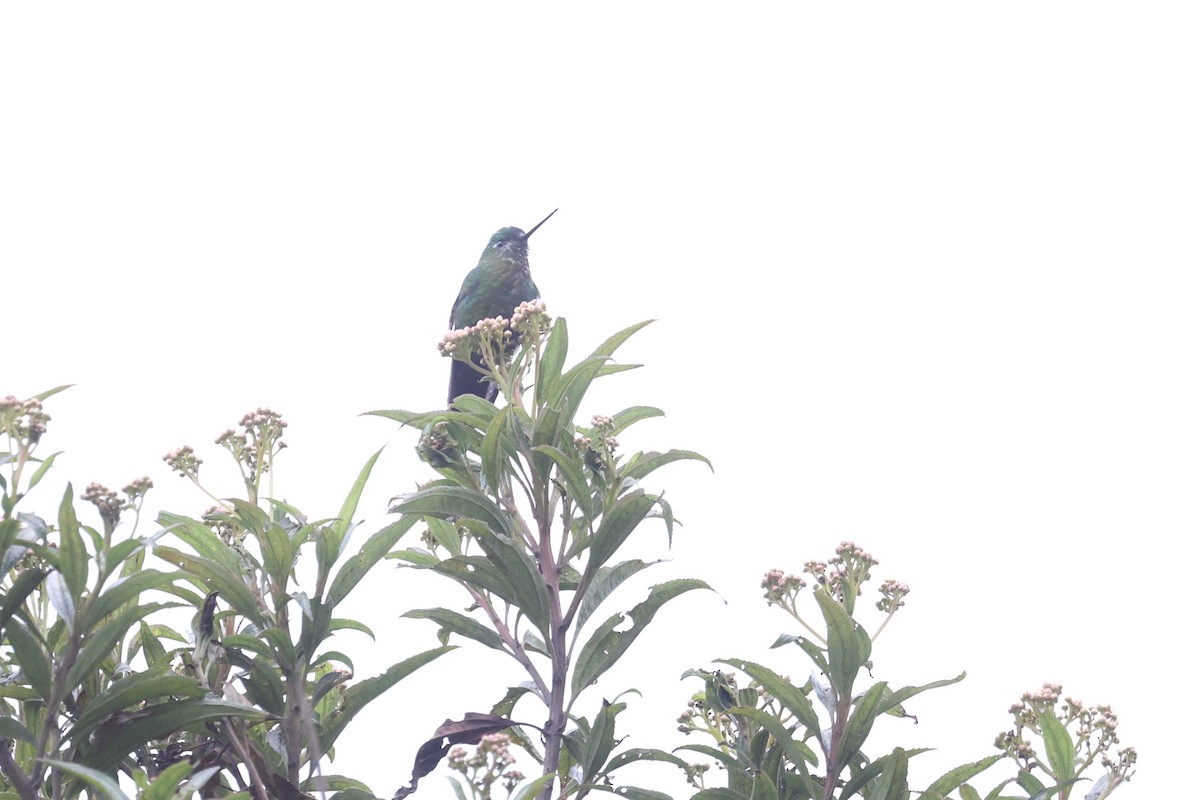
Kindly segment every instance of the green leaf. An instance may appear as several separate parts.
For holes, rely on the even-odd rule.
[[[1045,744],[1047,755],[1056,783],[1064,784],[1074,776],[1074,766],[1075,750],[1071,735],[1051,710],[1046,710],[1039,714],[1043,740]]]
[[[690,744],[675,748],[675,751],[687,750],[700,753],[716,760],[724,766],[729,772],[736,772],[742,769],[742,765],[732,756],[716,748],[705,745],[696,745]]]
[[[703,790],[691,796],[690,800],[751,800],[744,795],[731,789],[720,787]]]
[[[837,759],[836,766],[839,771],[844,768],[861,748],[872,728],[875,720],[881,712],[880,707],[887,690],[886,683],[880,682],[872,686],[857,702],[846,725],[840,744],[835,742]]]
[[[74,384],[65,384],[42,392],[34,396],[38,400],[44,401],[50,397],[74,386]]]
[[[609,775],[627,764],[639,761],[657,761],[670,763],[686,771],[689,765],[686,761],[668,752],[653,748],[634,748],[622,752],[613,757],[603,769],[601,775]]]
[[[639,454],[637,458],[631,458],[629,462],[621,468],[620,475],[622,479],[639,481],[659,468],[673,462],[683,460],[697,460],[703,462],[712,470],[712,464],[707,458],[700,454],[692,451],[673,449],[665,453],[651,452]]]
[[[281,588],[285,587],[294,564],[296,552],[287,531],[277,524],[271,524],[257,536],[262,551],[263,565],[267,575],[275,586]]]
[[[474,535],[477,542],[492,564],[497,568],[508,588],[501,596],[513,598],[517,606],[522,610],[544,635],[548,636],[550,602],[546,583],[540,574],[537,565],[522,545],[510,537],[497,534],[489,527],[474,524],[470,519],[464,522]]]
[[[35,738],[21,722],[15,718],[7,716],[0,716],[0,739],[16,740],[31,743],[35,743]]]
[[[595,779],[616,744],[615,735],[615,718],[626,705],[622,703],[610,703],[605,699],[586,737],[586,750],[580,762],[583,777],[580,782],[585,784],[590,783]]]
[[[967,784],[963,784],[959,789],[960,797],[964,800],[982,800],[978,792],[974,788]]]
[[[43,646],[26,627],[24,623],[13,619],[5,629],[5,633],[12,648],[16,661],[29,684],[42,699],[50,698],[52,681],[50,663]]]
[[[764,687],[768,693],[776,698],[810,731],[819,735],[821,727],[818,717],[807,695],[797,687],[772,670],[756,663],[738,659],[718,659],[718,663],[728,664],[746,673]]]
[[[534,800],[552,781],[556,776],[552,773],[540,777],[521,787],[508,799],[510,800]]]
[[[555,390],[557,384],[561,377],[568,347],[568,332],[566,318],[559,317],[554,322],[541,354],[536,381],[536,396],[538,405],[547,405],[546,400]]]
[[[352,519],[356,511],[367,481],[378,459],[382,452],[382,448],[374,453],[363,466],[343,503],[336,520],[332,523],[332,527],[336,530],[338,538],[339,552],[342,541],[352,526]],[[332,566],[332,561],[325,568],[327,569]]]
[[[491,648],[505,652],[500,636],[493,630],[466,615],[443,608],[409,610],[400,616],[405,618],[422,619],[429,619],[435,621],[445,630],[461,635],[479,642]]]
[[[154,569],[145,569],[121,580],[103,593],[87,615],[83,623],[85,629],[90,629],[103,619],[126,603],[134,600],[143,592],[173,583],[182,574],[178,572],[165,573]]]
[[[240,718],[262,722],[268,716],[260,710],[239,703],[214,699],[188,699],[162,703],[117,719],[109,719],[98,727],[92,739],[97,745],[97,750],[84,758],[86,765],[103,771],[112,769],[132,752],[149,742],[162,738],[177,731],[188,730],[204,732],[206,723],[228,718]]]
[[[387,526],[369,538],[358,554],[347,560],[339,570],[331,583],[327,596],[327,604],[331,609],[341,602],[366,574],[396,543],[403,535],[409,531],[418,519],[417,517],[405,517]]]
[[[12,583],[8,591],[0,600],[0,629],[4,628],[13,615],[21,608],[28,595],[41,584],[46,574],[40,567],[32,567],[19,573]]]
[[[794,738],[789,730],[774,716],[756,708],[741,706],[728,709],[728,713],[749,719],[768,731],[783,748],[791,762],[802,770],[805,764],[817,764],[817,757],[805,743]]]
[[[30,479],[28,485],[28,489],[31,490],[39,483],[50,468],[57,456],[64,451],[57,451],[44,459]]]
[[[662,562],[658,560],[648,563],[639,559],[632,559],[610,567],[606,566],[600,568],[585,590],[580,601],[576,629],[580,631],[593,613],[613,591],[627,579],[647,567]]]
[[[533,448],[533,452],[548,457],[557,468],[557,476],[565,483],[565,487],[571,499],[582,515],[585,528],[590,526],[593,517],[592,502],[592,493],[587,481],[584,465],[577,452],[572,451],[569,453],[549,445],[542,445]]]
[[[398,410],[376,410],[362,413],[366,416],[375,416],[390,419],[403,425],[420,429],[446,415],[446,411],[423,412],[419,413],[396,409]]]
[[[904,800],[908,797],[907,776],[907,756],[903,748],[896,747],[888,757],[879,781],[873,788],[869,795],[869,800]]]
[[[452,556],[461,555],[462,551],[461,537],[457,526],[445,520],[434,517],[426,517],[425,521],[432,537],[436,543],[447,550]]]
[[[130,607],[103,624],[97,629],[88,633],[86,642],[68,673],[66,687],[69,691],[77,686],[96,669],[105,658],[111,656],[118,640],[124,637],[134,624],[146,616],[164,608],[179,607],[178,603],[157,603]]]
[[[395,510],[407,515],[431,516],[443,518],[454,517],[478,520],[484,523],[493,531],[511,537],[513,533],[508,516],[485,495],[477,491],[460,487],[459,486],[435,486],[412,495],[397,505]]]
[[[629,800],[674,800],[671,796],[661,792],[632,786],[613,786],[606,784],[585,784],[582,788],[589,790],[594,790],[609,793],[617,794]]]
[[[188,554],[164,545],[156,545],[153,552],[156,556],[180,568],[190,575],[201,580],[207,590],[217,592],[220,597],[231,605],[243,616],[258,625],[265,624],[265,620],[254,596],[245,585],[236,571],[230,572],[217,561],[206,557]]]
[[[364,623],[352,619],[342,618],[330,619],[329,628],[330,631],[345,630],[354,630],[366,634],[373,640],[375,639],[372,629]]]
[[[947,795],[956,788],[971,788],[962,786],[966,781],[985,770],[1004,757],[1003,754],[997,754],[986,758],[959,766],[947,772],[932,783],[926,791],[926,794],[932,797]]]
[[[360,681],[347,690],[344,702],[339,710],[324,723],[318,735],[321,756],[327,754],[348,723],[373,700],[391,688],[397,683],[421,667],[456,648],[452,647],[441,647],[418,654],[394,665],[380,675]]]
[[[637,422],[650,418],[665,416],[663,410],[649,406],[633,406],[612,415],[613,425],[612,435],[618,435]]]
[[[122,678],[111,683],[104,691],[92,698],[66,734],[66,739],[77,739],[88,735],[111,714],[158,700],[169,701],[178,698],[199,698],[204,696],[206,690],[193,678],[172,673],[164,666]]]
[[[573,702],[581,691],[592,683],[618,661],[632,643],[649,624],[657,612],[665,603],[686,592],[696,589],[712,589],[704,581],[693,579],[677,579],[653,586],[647,599],[633,608],[628,614],[631,624],[628,629],[620,631],[615,630],[626,618],[625,614],[615,614],[601,625],[580,651],[572,677],[571,684]]]
[[[965,679],[966,675],[965,671],[954,678],[935,681],[918,687],[907,686],[887,695],[881,707],[881,712],[889,712],[908,699],[930,689],[953,685]]]
[[[858,623],[851,618],[841,604],[826,592],[818,591],[815,595],[828,629],[829,678],[839,697],[852,696],[854,681],[860,669],[870,657],[870,641]]]
[[[636,490],[619,499],[610,510],[605,513],[593,537],[585,575],[592,576],[609,560],[646,516],[654,505],[656,498],[640,490]]]
[[[506,406],[493,417],[484,436],[480,452],[485,483],[495,491],[499,491],[500,483],[500,475],[504,465],[507,461],[509,447],[506,447],[504,431],[505,424],[509,419],[511,406]]]
[[[89,559],[81,536],[73,505],[73,487],[68,484],[59,508],[60,555],[59,566],[71,595],[71,599],[76,605],[85,588]]]
[[[104,772],[89,768],[78,764],[46,758],[41,761],[65,772],[79,777],[94,789],[97,795],[105,800],[130,800],[127,796],[123,793],[114,779]]]

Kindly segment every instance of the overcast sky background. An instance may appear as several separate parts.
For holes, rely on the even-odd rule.
[[[1198,13],[1191,3],[940,3],[615,5],[570,8],[546,4],[5,4],[0,11],[0,291],[6,320],[0,391],[24,397],[63,383],[43,451],[67,450],[23,507],[50,516],[66,480],[118,487],[147,472],[157,484],[147,508],[202,513],[207,500],[166,471],[161,455],[189,443],[206,459],[201,475],[217,495],[238,492],[236,473],[211,441],[257,405],[281,411],[290,424],[275,491],[316,518],[334,514],[364,460],[386,444],[359,515],[380,526],[388,499],[430,477],[411,451],[416,435],[361,411],[441,406],[449,365],[435,351],[461,280],[497,227],[530,225],[561,208],[532,241],[532,271],[552,313],[569,318],[575,360],[616,330],[655,317],[618,355],[646,366],[599,384],[582,417],[647,403],[668,412],[624,436],[622,449],[696,448],[716,466],[676,465],[652,476],[683,522],[667,563],[618,599],[626,608],[667,577],[702,576],[721,594],[678,599],[590,698],[641,688],[621,722],[630,746],[675,746],[674,719],[698,682],[679,683],[681,672],[731,655],[771,663],[801,682],[808,672],[798,654],[766,650],[789,621],[765,606],[757,583],[769,567],[794,571],[852,538],[882,561],[874,576],[906,580],[913,594],[876,649],[874,675],[897,686],[968,673],[967,681],[908,703],[920,724],[887,720],[885,735],[940,750],[913,759],[913,786],[922,787],[948,767],[988,755],[1018,696],[1052,679],[1085,703],[1111,703],[1141,768],[1122,798],[1173,794],[1190,758],[1190,693],[1200,409],[1197,233],[1200,148]],[[341,741],[334,771],[362,778],[385,797],[406,781],[416,747],[444,718],[487,709],[521,674],[469,645],[408,680],[361,717]],[[345,639],[362,677],[436,643],[432,624],[396,618],[408,608],[466,601],[422,575],[381,567],[355,599],[379,640]],[[638,555],[667,555],[661,530],[649,524],[634,546]],[[686,798],[684,782],[664,766],[644,782]],[[432,778],[421,795],[450,797],[444,777]]]

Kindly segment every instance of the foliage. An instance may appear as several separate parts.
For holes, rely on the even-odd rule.
[[[683,771],[694,800],[746,800],[935,798],[1066,800],[1083,785],[1087,800],[1107,798],[1132,776],[1137,752],[1118,746],[1115,714],[1106,706],[1086,707],[1050,683],[1010,708],[1014,724],[994,743],[1001,752],[951,770],[920,791],[910,789],[908,764],[921,750],[880,747],[876,723],[883,715],[907,717],[906,705],[923,692],[960,682],[964,674],[897,689],[873,677],[872,646],[904,603],[909,587],[892,580],[880,584],[879,622],[869,634],[859,600],[876,560],[849,542],[830,561],[807,563],[801,577],[772,569],[762,583],[768,605],[783,610],[799,628],[778,638],[773,647],[800,659],[809,677],[798,683],[762,664],[736,657],[716,662],[730,670],[690,669],[683,678],[701,683],[678,727],[700,738],[672,751],[627,740],[617,727],[631,690],[604,681],[668,602],[708,585],[694,578],[643,586],[644,599],[621,611],[606,610],[616,590],[657,562],[630,557],[643,522],[661,520],[669,545],[677,522],[666,499],[643,484],[663,465],[707,459],[689,450],[622,454],[618,436],[662,411],[642,405],[575,423],[595,380],[634,368],[614,361],[614,352],[646,323],[623,329],[569,368],[567,324],[533,301],[516,309],[511,320],[489,320],[445,338],[442,353],[476,365],[507,401],[498,407],[466,394],[445,410],[371,412],[420,430],[416,451],[437,477],[393,505],[396,518],[351,550],[355,513],[379,452],[358,471],[336,516],[313,521],[275,495],[271,483],[287,423],[262,407],[216,439],[241,471],[243,498],[217,498],[200,483],[201,458],[187,446],[166,455],[168,465],[210,497],[215,505],[198,518],[163,512],[153,536],[136,534],[150,479],[133,480],[120,494],[93,483],[80,495],[99,524],[82,522],[75,491],[67,484],[55,515],[39,516],[21,507],[60,455],[38,453],[50,419],[42,404],[65,386],[25,399],[0,399],[0,800],[87,797],[156,800],[192,798],[376,800],[366,785],[348,776],[322,774],[351,719],[413,672],[453,649],[450,637],[502,654],[525,675],[520,686],[495,686],[497,701],[487,710],[454,708],[415,755],[413,777],[393,798],[407,797],[445,759],[459,800],[564,800],[602,791],[640,800],[665,800],[662,792],[616,783],[623,766],[657,761]],[[339,640],[348,633],[374,635],[362,621],[336,616],[340,606],[383,559],[439,576],[465,592],[470,608],[412,607],[402,616],[433,622],[440,645],[406,658],[377,676],[359,680]],[[983,795],[971,785],[1012,762],[1017,767]],[[518,762],[524,757],[538,765],[528,780]]]
[[[666,603],[692,590],[709,588],[702,580],[678,579],[652,586],[643,602],[596,622],[596,613],[617,587],[649,565],[642,560],[619,557],[638,526],[649,517],[662,518],[669,538],[674,526],[673,510],[661,494],[650,493],[640,484],[660,467],[681,460],[708,461],[695,452],[678,450],[620,455],[617,437],[640,420],[662,415],[659,409],[637,405],[610,416],[596,415],[586,427],[573,423],[585,394],[596,379],[633,368],[612,362],[614,351],[647,323],[636,324],[614,335],[578,364],[565,368],[569,337],[565,319],[551,323],[540,300],[518,306],[511,320],[491,320],[448,335],[441,350],[469,364],[476,353],[483,373],[509,402],[499,408],[470,394],[456,398],[451,409],[421,414],[398,410],[373,413],[422,430],[417,452],[441,476],[395,505],[405,520],[421,520],[424,544],[389,554],[413,568],[430,570],[460,585],[470,598],[474,615],[443,608],[414,609],[406,616],[434,621],[444,643],[452,634],[506,654],[527,674],[529,684],[502,690],[490,713],[508,718],[519,701],[530,698],[544,706],[549,719],[540,732],[544,748],[515,728],[510,735],[557,780],[543,789],[540,797],[574,794],[582,798],[595,789],[609,790],[615,770],[632,761],[653,756],[616,753],[615,723],[625,704],[603,699],[593,717],[582,715],[579,700],[622,657]],[[397,794],[404,797],[437,762],[417,759],[412,787]],[[446,753],[438,738],[431,740],[427,753]],[[664,752],[653,757],[679,760]]]

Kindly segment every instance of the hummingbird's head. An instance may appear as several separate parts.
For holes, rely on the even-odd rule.
[[[528,256],[528,240],[537,229],[556,213],[557,208],[545,218],[527,232],[515,227],[505,227],[493,234],[483,254],[504,255],[511,258]]]
[[[505,227],[493,234],[488,243],[485,253],[512,256],[527,254],[528,250],[527,240],[528,236],[522,229],[514,227]]]

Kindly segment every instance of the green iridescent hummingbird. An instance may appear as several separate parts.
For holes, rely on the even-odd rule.
[[[539,298],[539,292],[531,276],[528,257],[528,238],[556,212],[556,210],[527,232],[515,227],[505,227],[493,234],[481,255],[477,266],[467,274],[450,313],[450,329],[455,330],[471,326],[483,319],[497,316],[509,318],[515,308],[523,302]],[[473,394],[494,403],[499,387],[463,361],[455,360],[452,364],[448,396],[449,403],[462,394]],[[478,357],[472,359],[479,364]]]

